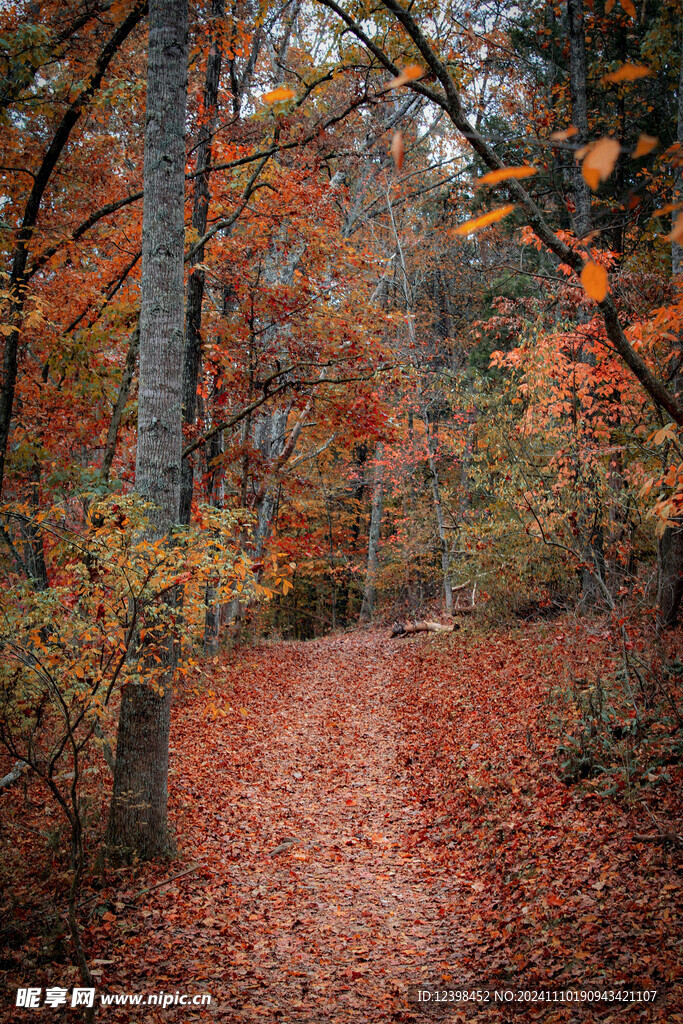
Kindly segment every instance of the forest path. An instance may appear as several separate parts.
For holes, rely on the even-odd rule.
[[[385,631],[364,630],[308,642],[261,643],[198,665],[201,682],[175,701],[171,736],[170,813],[180,849],[177,864],[148,864],[113,881],[108,914],[92,913],[86,938],[99,985],[112,992],[211,993],[210,1007],[147,1006],[141,1014],[110,1007],[107,1024],[249,1024],[284,1021],[288,1024],[375,1024],[424,1021],[566,1024],[622,1020],[620,1004],[603,999],[578,1008],[581,992],[635,992],[625,1009],[631,1021],[683,1024],[679,925],[683,909],[677,850],[638,837],[652,827],[650,811],[596,793],[591,785],[565,785],[558,777],[557,716],[566,664],[578,672],[613,671],[610,652],[557,624],[518,629],[389,639]],[[671,833],[679,829],[681,771],[670,786],[650,795],[654,814]],[[440,1004],[415,1000],[416,991],[490,991],[489,1001]],[[496,1003],[496,993],[521,994],[518,1004]],[[548,991],[552,998],[530,1002],[525,995]]]
[[[415,838],[432,824],[410,793],[406,769],[397,759],[403,730],[402,709],[391,689],[391,678],[402,658],[401,644],[366,632],[302,643],[264,645],[243,655],[250,685],[242,689],[239,663],[229,667],[234,692],[216,691],[214,726],[197,730],[195,719],[180,708],[173,743],[188,761],[187,772],[176,763],[171,791],[193,798],[186,826],[196,835],[198,858],[218,872],[210,905],[204,887],[196,892],[201,902],[202,960],[210,958],[214,965],[212,1018],[220,1021],[285,1020],[291,1024],[316,1024],[328,1021],[365,1022],[417,1019],[423,1015],[414,1001],[418,983],[433,987],[458,959],[458,935],[451,935],[440,905],[457,896],[447,877],[432,877]],[[277,853],[270,853],[292,837],[296,842]]]

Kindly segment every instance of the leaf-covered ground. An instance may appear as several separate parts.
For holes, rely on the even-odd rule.
[[[104,992],[211,992],[215,1003],[207,1009],[102,1010],[106,1021],[283,1021],[300,1024],[437,1019],[491,1021],[683,1021],[680,975],[680,888],[675,845],[637,839],[662,827],[679,832],[680,776],[670,767],[670,782],[616,802],[588,784],[566,785],[559,780],[553,719],[565,666],[593,666],[605,653],[551,627],[532,627],[509,634],[425,636],[390,641],[384,632],[365,631],[304,643],[262,644],[208,666],[210,692],[186,693],[177,703],[172,735],[171,813],[178,839],[179,859],[108,878],[82,911],[90,918],[84,937]],[[437,991],[555,992],[551,1000],[526,1003],[436,1002]],[[561,1001],[563,992],[658,990],[655,1004],[599,1001],[590,1005]],[[74,980],[63,963],[43,963],[34,983],[66,985]],[[41,1016],[60,1020],[60,1011],[42,1010]]]

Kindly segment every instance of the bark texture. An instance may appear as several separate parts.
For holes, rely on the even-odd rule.
[[[679,154],[683,153],[683,29],[681,35],[681,51],[678,92],[677,139],[680,147]],[[675,170],[673,196],[671,200],[675,203],[683,201],[683,165],[679,162]],[[683,247],[676,242],[672,242],[672,276],[676,276],[683,271]],[[676,210],[673,215],[674,224],[681,211]]]
[[[672,626],[676,623],[683,595],[683,523],[677,527],[667,527],[659,542],[658,548],[659,570],[658,599],[658,623],[660,627]]]
[[[212,161],[212,142],[216,119],[222,56],[218,43],[213,41],[207,62],[203,101],[203,118],[196,155],[196,169],[198,173],[195,179],[192,215],[192,225],[201,239],[206,233],[210,198],[208,178]],[[201,362],[201,337],[202,307],[205,283],[205,273],[203,269],[204,249],[202,244],[190,259],[191,271],[188,283],[183,370],[183,421],[189,425],[195,424],[197,415],[197,391]],[[194,476],[192,461],[185,458],[182,467],[182,484],[180,522],[190,523]],[[224,16],[225,7],[224,0],[212,0],[211,17],[215,23]]]
[[[379,563],[379,544],[380,540],[384,482],[382,461],[384,450],[383,442],[378,442],[375,449],[375,461],[372,498],[371,517],[368,545],[368,566],[360,616],[361,622],[367,622],[372,618],[376,604],[377,590],[377,578]]]
[[[153,537],[162,537],[179,521],[182,439],[182,408],[184,195],[188,17],[187,0],[151,0],[150,11],[145,148],[140,337],[140,369],[136,471],[136,491],[153,504]],[[106,843],[115,860],[147,859],[168,853],[167,808],[168,749],[173,658],[173,637],[161,635],[159,653],[168,669],[162,695],[147,686],[129,684],[122,695],[112,800]]]
[[[586,91],[586,60],[583,0],[568,0],[567,8],[570,48],[570,90],[572,110],[572,122],[577,130],[576,143],[578,149],[589,141],[588,109]],[[572,177],[575,208],[574,219],[574,226],[576,237],[582,237],[591,230],[591,192],[582,175],[580,162],[572,159]]]
[[[679,526],[666,528],[658,546],[658,624],[660,628],[675,625],[677,621],[683,595],[683,522],[679,522]],[[679,78],[678,102],[677,140],[683,149],[683,30],[682,34],[681,59]],[[683,248],[673,241],[671,254],[673,278],[683,272]],[[683,169],[679,163],[674,177],[673,202],[681,202],[683,198]],[[673,382],[674,389],[680,398],[683,376],[679,368]],[[683,339],[679,333],[678,343],[679,357],[676,362],[681,365],[680,354],[683,347]],[[675,211],[673,215],[674,223],[680,211]],[[679,288],[683,288],[683,281],[679,281]]]

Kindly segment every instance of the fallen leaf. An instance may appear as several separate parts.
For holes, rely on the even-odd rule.
[[[673,204],[668,204],[654,211],[652,215],[655,219],[666,215],[679,209],[683,208],[683,203],[677,203]]]
[[[596,191],[600,181],[606,180],[612,172],[621,151],[621,146],[617,140],[605,137],[593,144],[582,162],[582,176],[592,190]]]
[[[614,71],[604,75],[600,80],[604,83],[617,83],[627,81],[633,81],[648,76],[652,73],[649,67],[642,65],[638,65],[631,63],[624,63],[621,67]]]
[[[581,273],[580,278],[582,285],[587,294],[597,302],[601,302],[606,296],[608,289],[608,276],[605,268],[593,262],[587,262],[584,267]]]
[[[281,86],[261,96],[262,102],[269,104],[279,102],[293,98],[295,95],[294,91],[284,86]]]
[[[536,168],[526,165],[507,168],[501,168],[497,170],[489,172],[484,175],[476,182],[477,186],[485,184],[493,184],[510,179],[523,179],[535,175],[537,172]]]
[[[683,213],[679,214],[671,232],[665,236],[667,240],[679,243],[683,243]]]
[[[393,136],[391,144],[391,152],[395,165],[398,170],[401,170],[404,160],[404,151],[403,132],[396,132]]]
[[[568,126],[568,128],[563,130],[558,130],[550,134],[550,139],[554,141],[565,141],[573,137],[578,133],[578,129],[573,124]]]
[[[514,210],[515,204],[508,204],[492,210],[476,218],[467,221],[455,228],[455,234],[460,235],[466,235],[472,233],[500,220]]]
[[[387,84],[387,89],[394,89],[421,78],[426,74],[425,69],[418,65],[410,65],[405,68],[394,78]]]
[[[658,143],[658,138],[644,134],[640,134],[636,148],[630,156],[634,159],[642,157],[650,153]]]

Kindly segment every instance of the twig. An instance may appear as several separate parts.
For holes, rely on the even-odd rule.
[[[640,842],[666,843],[668,842],[683,846],[683,836],[669,832],[663,832],[654,835],[642,834],[633,834],[633,840]]]
[[[197,863],[188,868],[168,878],[149,887],[142,889],[129,899],[122,902],[131,903],[142,895],[164,886],[177,879],[193,872],[197,870],[199,866]]]

